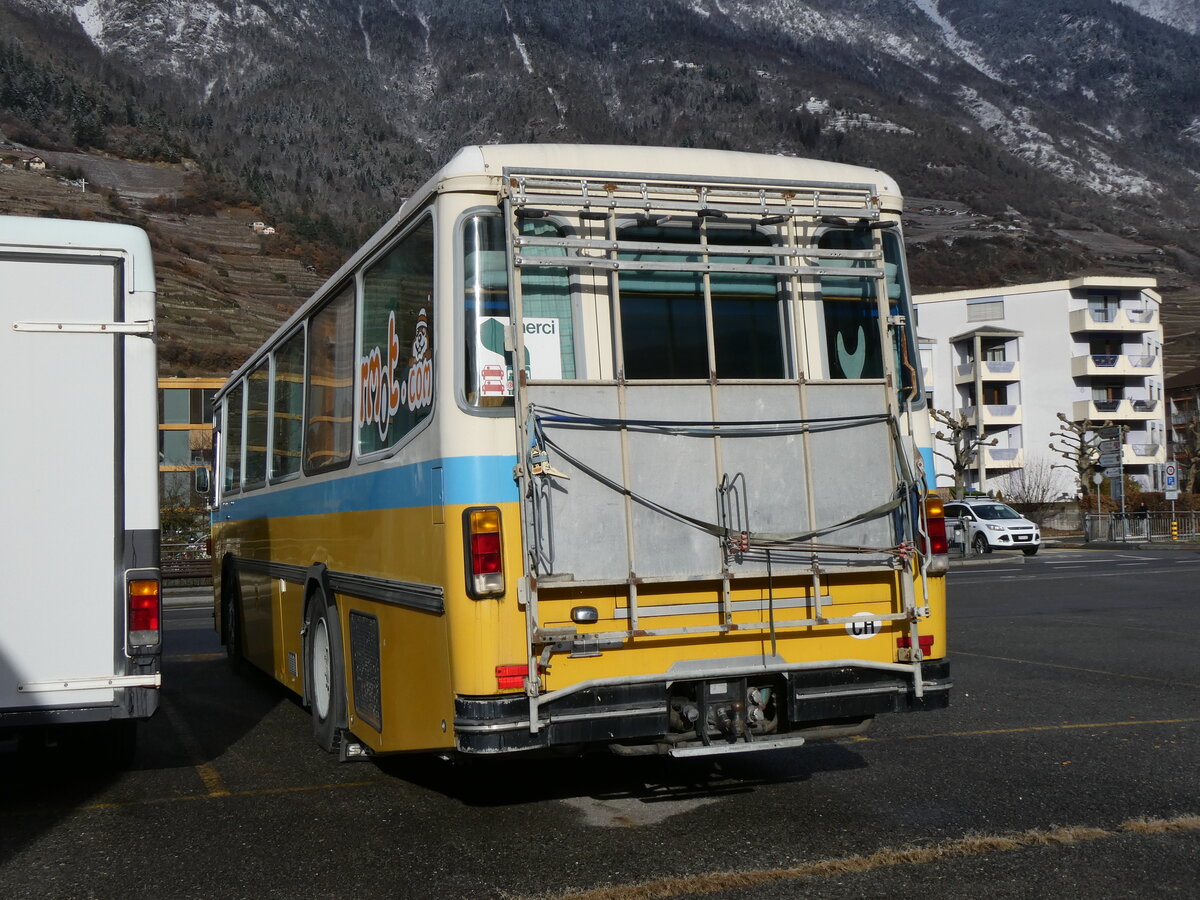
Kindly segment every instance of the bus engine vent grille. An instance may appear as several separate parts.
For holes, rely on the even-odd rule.
[[[349,626],[354,708],[356,716],[378,731],[382,731],[379,623],[377,617],[351,611],[349,618]]]

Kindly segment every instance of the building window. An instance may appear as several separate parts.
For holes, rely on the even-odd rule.
[[[993,297],[967,300],[967,322],[973,322],[1002,320],[1004,316],[1004,298]]]
[[[1088,295],[1088,307],[1093,321],[1099,323],[1110,323],[1115,321],[1120,302],[1118,294],[1110,294],[1094,293]]]

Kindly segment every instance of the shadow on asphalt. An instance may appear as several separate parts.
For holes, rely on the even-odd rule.
[[[120,782],[129,771],[181,770],[190,790],[195,780],[192,768],[212,762],[251,731],[287,698],[285,690],[259,672],[235,673],[225,658],[175,659],[164,657],[161,706],[151,719],[137,723],[137,747],[132,762],[115,759],[106,751],[104,726],[63,726],[23,731],[15,749],[0,754],[0,863],[61,820],[82,808],[136,798],[137,788],[127,788]]]
[[[841,744],[821,740],[797,749],[686,760],[655,757],[624,758],[601,752],[580,755],[448,760],[430,756],[383,757],[374,763],[381,772],[453,798],[469,806],[498,807],[582,797],[601,799],[638,799],[646,803],[725,796],[752,792],[759,787],[789,782],[803,782],[820,772],[853,770],[867,767],[861,755]]]

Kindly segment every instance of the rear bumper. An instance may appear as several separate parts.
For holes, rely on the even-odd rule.
[[[73,706],[66,702],[55,705],[30,706],[19,708],[0,710],[0,730],[45,726],[95,723],[127,719],[148,719],[157,711],[161,697],[161,691],[157,686],[118,687],[111,703]],[[150,663],[141,667],[139,674],[158,675],[159,661],[155,659]]]
[[[531,728],[529,698],[522,694],[456,698],[455,736],[457,749],[464,753],[491,754],[585,744],[674,744],[670,703],[672,689],[680,685],[657,681],[600,687],[582,690],[540,706],[536,731]],[[939,709],[948,706],[951,682],[947,660],[930,660],[922,663],[922,696],[917,697],[910,677],[898,672],[848,666],[781,673],[774,676],[787,697],[776,733],[802,732],[864,720],[883,713]],[[710,681],[727,681],[719,676]]]

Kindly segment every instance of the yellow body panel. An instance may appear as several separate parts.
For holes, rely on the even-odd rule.
[[[444,588],[444,612],[440,615],[353,596],[336,596],[346,658],[344,662],[351,730],[377,752],[452,748],[455,695],[484,696],[500,693],[494,668],[527,663],[525,610],[517,602],[516,583],[522,560],[517,504],[503,504],[502,511],[506,581],[505,597],[478,601],[466,595],[461,521],[465,506],[403,509],[270,519],[221,524],[216,531],[218,553],[232,552],[240,557],[304,567],[322,564],[330,570],[440,586]],[[585,680],[660,675],[680,662],[769,656],[772,652],[770,630],[755,624],[768,622],[768,597],[804,599],[804,605],[776,610],[775,655],[790,664],[856,658],[886,664],[900,660],[896,639],[909,632],[905,620],[885,621],[869,629],[846,623],[796,627],[786,623],[814,616],[812,579],[790,578],[737,581],[728,598],[735,604],[757,603],[757,610],[738,609],[732,616],[733,631],[719,632],[720,616],[713,612],[651,617],[655,607],[705,603],[719,609],[720,583],[698,582],[643,586],[639,591],[640,630],[706,629],[700,632],[626,638],[620,647],[586,658],[557,653],[540,679],[543,691],[557,690]],[[307,586],[244,572],[241,579],[245,652],[250,661],[299,694],[304,688],[302,625]],[[573,628],[581,634],[628,631],[627,594],[608,588],[543,588],[539,592],[540,625],[545,628]],[[892,571],[830,574],[820,581],[824,618],[871,617],[901,612],[900,573]],[[351,610],[379,619],[381,730],[356,715],[348,637]],[[920,620],[920,633],[935,635],[930,659],[946,654],[945,578],[929,578],[930,618]],[[593,625],[574,626],[570,611],[577,606],[595,606],[601,619]],[[918,580],[918,606],[924,602]]]

